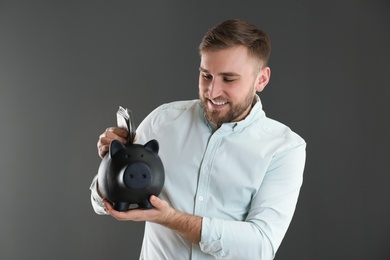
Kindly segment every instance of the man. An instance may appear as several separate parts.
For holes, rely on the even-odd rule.
[[[265,88],[270,78],[270,69],[267,64],[270,53],[270,41],[265,33],[243,20],[227,20],[207,32],[200,45],[199,100],[181,101],[162,105],[149,114],[137,129],[137,143],[143,144],[152,139],[157,139],[160,144],[160,157],[164,164],[166,176],[164,187],[159,197],[151,196],[150,201],[154,208],[150,210],[130,210],[126,212],[115,211],[110,203],[99,196],[98,185],[95,178],[91,186],[93,207],[98,214],[109,214],[119,220],[146,221],[144,238],[140,259],[273,259],[292,219],[301,186],[305,159],[305,141],[284,125],[266,117],[257,93]],[[98,148],[101,158],[108,152],[110,142],[115,139],[125,143],[128,133],[122,129],[111,126],[99,137]]]

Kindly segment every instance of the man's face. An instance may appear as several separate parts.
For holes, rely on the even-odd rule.
[[[213,123],[218,127],[223,123],[240,121],[246,117],[250,111],[256,91],[262,91],[269,79],[270,71],[268,67],[261,69],[254,59],[248,56],[247,49],[245,46],[237,46],[222,50],[202,52],[201,57],[199,81],[199,94],[200,98],[203,103],[207,119]]]

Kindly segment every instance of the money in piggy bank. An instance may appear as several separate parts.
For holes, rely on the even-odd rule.
[[[122,211],[127,211],[131,205],[138,204],[135,208],[148,209],[153,208],[149,201],[150,196],[154,195],[158,196],[162,189],[165,179],[165,174],[163,164],[158,154],[159,148],[159,143],[155,140],[151,140],[144,145],[136,144],[124,144],[114,139],[110,145],[109,151],[101,161],[98,172],[98,188],[103,197],[112,203],[115,210]]]

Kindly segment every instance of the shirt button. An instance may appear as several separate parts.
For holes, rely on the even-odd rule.
[[[204,200],[203,196],[200,196],[198,197],[199,201],[203,201]]]

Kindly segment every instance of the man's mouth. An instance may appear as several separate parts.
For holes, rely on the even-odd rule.
[[[218,101],[210,99],[209,99],[211,103],[215,105],[220,106],[224,105],[228,103],[227,101]]]

